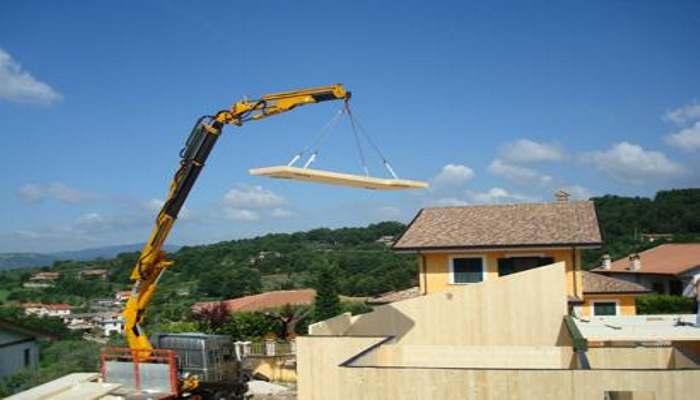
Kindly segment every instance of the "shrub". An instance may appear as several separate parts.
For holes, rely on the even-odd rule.
[[[644,296],[639,296],[636,300],[637,314],[689,314],[694,312],[695,299],[685,297],[665,295],[646,295]]]

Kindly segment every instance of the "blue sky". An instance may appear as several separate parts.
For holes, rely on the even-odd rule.
[[[340,82],[353,92],[352,109],[402,177],[431,181],[429,191],[386,193],[248,177],[248,168],[286,163],[337,111],[339,104],[312,105],[285,115],[226,130],[190,198],[170,243],[193,244],[324,226],[358,225],[389,219],[407,221],[423,206],[547,200],[561,187],[580,198],[608,193],[649,196],[662,189],[700,185],[700,2],[392,2],[350,1],[189,2],[183,1],[121,2],[113,8],[107,2],[27,1],[0,4],[0,130],[3,140],[0,194],[0,251],[55,251],[145,241],[178,159],[176,155],[196,117],[227,107],[241,97]],[[315,167],[360,174],[361,167],[347,122],[343,120],[322,149]],[[365,146],[373,173],[385,174],[370,148]]]

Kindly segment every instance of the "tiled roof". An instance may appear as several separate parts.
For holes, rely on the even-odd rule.
[[[54,334],[39,329],[26,327],[20,325],[13,321],[2,319],[0,319],[0,330],[7,330],[24,335],[35,337],[40,337],[50,339],[52,340],[56,338]]]
[[[393,247],[396,250],[410,250],[452,248],[470,248],[542,246],[585,245],[600,245],[602,241],[593,202],[587,201],[566,202],[530,203],[432,208],[422,209]]]
[[[639,284],[623,280],[592,272],[583,271],[583,288],[584,294],[603,293],[616,293],[620,294],[625,293],[646,293],[650,291],[647,288]]]
[[[386,304],[417,297],[421,295],[419,287],[413,287],[408,289],[390,292],[368,299],[368,304]]]
[[[229,312],[248,311],[257,311],[281,307],[288,305],[311,305],[314,301],[316,293],[315,289],[300,289],[298,290],[286,290],[274,291],[217,302],[200,302],[195,304],[192,309],[196,311],[203,308],[214,306],[220,303],[224,304]],[[364,301],[364,298],[355,298],[340,296],[342,301]]]
[[[21,306],[24,308],[43,308],[47,310],[69,310],[73,307],[72,306],[68,304],[53,304],[33,303],[26,303]]]
[[[700,243],[688,243],[684,244],[663,244],[639,253],[641,264],[639,271],[629,271],[629,261],[627,257],[614,261],[609,270],[605,270],[599,267],[593,271],[605,273],[611,272],[620,273],[635,273],[664,274],[677,275],[696,267],[700,267]]]

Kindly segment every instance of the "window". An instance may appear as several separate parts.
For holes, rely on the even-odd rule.
[[[477,283],[484,281],[484,259],[481,257],[456,257],[451,259],[450,270],[450,283],[455,284]]]
[[[512,257],[500,258],[498,261],[498,266],[499,276],[504,276],[519,272],[554,263],[554,259],[552,257],[530,256],[525,256],[521,257]]]
[[[682,296],[683,288],[682,282],[679,280],[674,280],[676,279],[669,281],[669,294],[671,295],[678,296]]]
[[[663,283],[659,282],[656,282],[652,283],[652,290],[657,294],[665,294],[665,287]]]
[[[603,301],[599,302],[593,302],[593,316],[612,316],[617,315],[617,302],[613,301]]]
[[[31,365],[31,350],[30,348],[26,348],[25,350],[24,348],[24,367],[27,367]]]

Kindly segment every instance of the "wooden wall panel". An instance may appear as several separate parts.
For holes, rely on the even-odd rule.
[[[456,287],[446,291],[377,307],[374,312],[355,317],[351,326],[344,332],[337,333],[353,336],[370,335],[395,336],[400,344],[481,345],[550,346],[568,344],[567,335],[563,334],[563,317],[567,314],[566,289],[564,263],[556,263],[551,266],[539,268],[474,285]]]
[[[603,400],[604,391],[628,391],[653,393],[655,399],[695,400],[700,392],[700,370],[658,371],[615,370],[538,370],[460,369],[365,367],[340,367],[339,363],[382,340],[377,338],[302,337],[298,339],[299,348],[298,369],[298,400],[431,400],[559,400],[563,399],[586,400]]]

